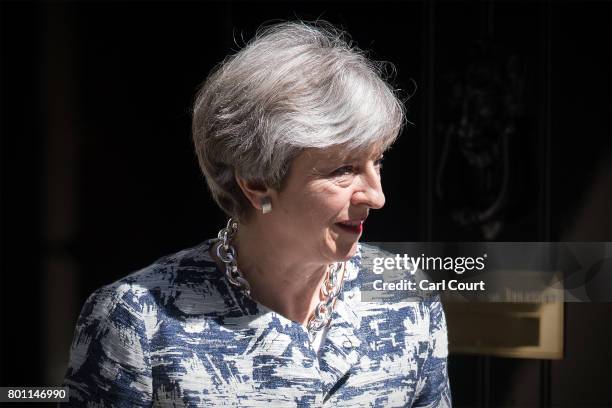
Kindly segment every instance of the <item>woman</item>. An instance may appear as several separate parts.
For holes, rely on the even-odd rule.
[[[402,104],[381,76],[382,66],[370,61],[332,26],[298,22],[277,24],[262,31],[246,47],[220,64],[204,83],[196,99],[193,114],[193,136],[199,162],[215,201],[231,218],[216,239],[164,258],[144,269],[96,291],[86,302],[78,322],[65,383],[73,405],[110,406],[321,406],[450,406],[450,395],[446,366],[446,327],[440,302],[362,302],[360,289],[374,279],[368,260],[377,253],[375,249],[358,243],[368,213],[385,205],[380,179],[382,154],[396,139],[404,119]]]

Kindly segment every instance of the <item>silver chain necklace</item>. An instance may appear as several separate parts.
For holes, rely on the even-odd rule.
[[[345,262],[338,262],[328,266],[326,272],[326,276],[320,292],[324,299],[318,303],[314,314],[309,320],[307,326],[309,331],[315,332],[329,325],[336,299],[340,292],[342,285],[340,277],[345,268]],[[237,264],[235,247],[231,243],[238,229],[238,223],[230,217],[226,227],[220,230],[217,237],[217,242],[220,242],[216,250],[216,255],[225,264],[225,273],[227,278],[231,284],[241,289],[246,296],[250,297],[250,284],[244,277],[238,268]]]

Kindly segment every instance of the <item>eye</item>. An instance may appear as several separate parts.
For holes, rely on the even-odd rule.
[[[354,173],[354,167],[349,165],[338,168],[330,174],[331,177],[335,177],[340,176],[349,175]]]
[[[374,166],[378,169],[379,172],[383,167],[383,163],[384,157],[382,156],[374,162]]]

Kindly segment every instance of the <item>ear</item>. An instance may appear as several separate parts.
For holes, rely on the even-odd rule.
[[[262,201],[264,197],[271,198],[272,194],[272,189],[268,188],[264,184],[260,182],[247,180],[235,175],[235,178],[238,185],[247,199],[248,199],[252,206],[258,211],[262,211]]]

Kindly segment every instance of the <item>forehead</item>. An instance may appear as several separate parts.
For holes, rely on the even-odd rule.
[[[383,152],[381,144],[374,144],[364,149],[350,149],[342,145],[337,145],[322,149],[312,148],[307,149],[297,156],[296,160],[308,162],[309,164],[314,165],[321,163],[326,163],[347,162],[371,159],[379,157]]]

